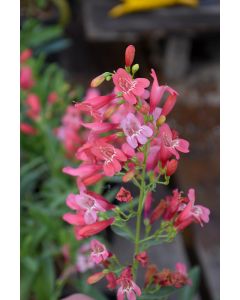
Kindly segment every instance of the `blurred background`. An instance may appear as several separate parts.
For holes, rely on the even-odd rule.
[[[180,132],[183,137],[190,141],[190,154],[182,157],[177,171],[169,187],[162,187],[153,196],[158,200],[163,196],[171,193],[171,189],[177,187],[181,190],[187,191],[189,187],[196,187],[197,201],[211,209],[211,221],[203,229],[193,225],[172,244],[152,248],[151,256],[160,268],[167,267],[173,268],[176,262],[183,261],[190,267],[198,265],[200,269],[198,285],[193,299],[200,300],[219,300],[219,0],[161,0],[128,0],[124,1],[110,0],[21,0],[21,180],[21,300],[35,300],[60,299],[75,292],[82,292],[98,300],[105,299],[114,299],[113,295],[104,290],[104,284],[98,286],[100,292],[94,287],[87,287],[85,281],[92,267],[86,259],[84,242],[75,241],[71,226],[65,224],[60,217],[66,212],[65,200],[67,193],[76,192],[75,180],[61,173],[61,168],[67,165],[78,165],[73,156],[76,148],[86,138],[81,129],[72,130],[68,126],[68,119],[73,113],[71,109],[73,102],[98,91],[89,90],[89,82],[96,76],[106,71],[111,71],[124,64],[124,52],[127,45],[132,43],[136,48],[136,63],[140,64],[139,76],[149,78],[150,68],[156,69],[160,84],[167,84],[178,91],[180,95],[176,106],[169,118],[170,124]],[[125,250],[129,248],[128,242],[115,235],[110,230],[102,236],[121,259],[126,259],[132,254]],[[104,182],[94,188],[112,200],[119,187],[118,182]],[[102,86],[100,92],[108,92],[107,87]],[[174,295],[172,299],[184,299]],[[133,187],[126,186],[134,192]]]

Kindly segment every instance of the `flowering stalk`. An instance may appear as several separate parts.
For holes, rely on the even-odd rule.
[[[200,205],[195,205],[195,190],[190,188],[186,197],[175,188],[174,192],[154,205],[153,200],[153,194],[159,184],[168,185],[170,178],[177,169],[180,153],[189,153],[189,142],[179,137],[179,133],[170,128],[166,121],[176,102],[178,93],[168,86],[159,85],[155,70],[151,70],[152,85],[149,91],[150,81],[145,78],[134,78],[139,68],[138,64],[132,65],[135,54],[135,48],[131,45],[126,49],[125,58],[125,67],[113,72],[106,72],[95,78],[92,82],[92,86],[97,86],[106,81],[114,81],[114,90],[109,95],[90,97],[75,105],[75,109],[78,113],[78,124],[89,131],[88,138],[77,148],[76,157],[81,163],[77,168],[65,167],[62,171],[77,178],[79,194],[70,194],[66,201],[67,206],[76,212],[63,215],[65,221],[74,226],[75,235],[77,240],[90,238],[91,249],[90,258],[97,266],[103,269],[89,277],[88,283],[92,284],[105,277],[108,282],[107,288],[114,289],[118,286],[117,299],[123,300],[125,296],[130,300],[140,297],[142,293],[146,295],[155,293],[167,286],[178,288],[190,283],[185,266],[178,263],[174,272],[164,268],[160,273],[149,261],[147,251],[150,246],[172,241],[178,233],[194,222],[202,225],[209,221],[210,210]],[[108,227],[110,225],[115,233],[130,240],[134,243],[133,262],[129,264],[122,265],[116,256],[109,251],[106,246],[96,239],[96,235]],[[116,195],[119,205],[114,205],[101,195],[92,192],[88,187],[100,181],[104,178],[113,176],[122,177],[123,182],[132,181],[139,189],[139,197],[135,199],[123,186]],[[141,289],[136,282],[139,263],[146,269],[146,286]],[[131,218],[136,218],[136,229],[134,234],[127,224]],[[141,226],[144,209],[145,236],[141,238]],[[152,224],[159,222],[159,227],[153,232]],[[165,103],[160,107],[164,94],[168,94]]]

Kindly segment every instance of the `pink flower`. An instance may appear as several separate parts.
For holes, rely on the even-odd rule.
[[[176,102],[176,101],[178,94],[177,92],[168,86],[164,85],[163,86],[159,86],[158,80],[155,72],[153,68],[151,71],[152,71],[151,75],[154,80],[152,86],[150,96],[150,112],[154,112],[157,108],[157,106],[160,102],[162,99],[165,92],[167,92],[170,94],[165,102],[161,112],[161,115],[167,116],[173,108]]]
[[[148,80],[144,78],[140,78],[132,79],[131,75],[127,73],[124,69],[120,68],[119,68],[112,78],[116,88],[117,93],[118,92],[122,92],[123,94],[123,98],[131,104],[135,104],[137,101],[136,96],[141,96],[144,94],[145,88],[147,88],[150,84],[149,80]]]
[[[163,162],[164,161],[168,160],[173,154],[178,160],[180,158],[179,154],[177,151],[185,153],[189,153],[189,142],[183,139],[181,139],[177,138],[173,139],[173,135],[171,130],[168,125],[165,122],[160,128],[159,132],[161,148],[160,146],[160,158]]]
[[[53,91],[50,93],[49,94],[47,100],[49,104],[53,104],[58,100],[58,96],[57,92]]]
[[[115,288],[117,284],[117,280],[116,275],[112,272],[111,272],[106,275],[107,282],[108,280],[107,288],[109,289],[113,289]]]
[[[133,281],[131,269],[130,267],[126,267],[122,272],[117,282],[120,286],[117,292],[117,300],[124,300],[124,295],[126,294],[127,299],[130,300],[136,300],[136,295],[139,296],[141,295],[141,291],[140,289],[134,281]]]
[[[98,122],[102,120],[102,116],[99,110],[111,102],[115,97],[114,93],[106,96],[96,96],[92,98],[87,97],[85,101],[75,104],[75,107],[78,111],[87,113],[87,114],[91,115],[94,119],[94,120]],[[89,123],[92,124],[94,123]]]
[[[76,266],[78,271],[82,273],[83,273],[89,270],[94,268],[95,264],[94,263],[91,259],[89,255],[90,250],[90,244],[88,243],[81,246],[82,247],[78,250],[77,257]]]
[[[32,88],[32,87],[34,84],[33,76],[32,74],[32,70],[31,68],[27,66],[22,66],[20,72],[20,87],[23,89],[27,89],[25,90]]]
[[[26,49],[22,51],[20,55],[20,62],[23,63],[27,61],[32,55],[32,50],[30,49]]]
[[[30,135],[36,135],[37,131],[35,128],[30,125],[26,123],[21,123],[20,126],[20,131],[25,134]]]
[[[122,168],[121,162],[123,162],[127,160],[127,158],[123,152],[110,144],[103,142],[96,142],[95,146],[92,147],[91,152],[96,156],[98,160],[100,160],[104,161],[103,168],[103,170],[106,176],[112,176],[116,173],[120,171]]]
[[[41,110],[40,100],[38,96],[35,94],[29,94],[26,100],[26,104],[28,108],[26,113],[29,118],[33,119],[37,119],[39,117]]]
[[[132,65],[135,55],[135,47],[133,45],[129,45],[126,49],[125,54],[125,65],[128,67]]]
[[[203,226],[204,223],[208,223],[209,222],[209,218],[210,210],[207,208],[201,205],[194,205],[195,201],[195,190],[193,189],[189,189],[188,196],[188,200],[189,200],[188,204],[182,204],[179,208],[180,213],[176,219],[174,224],[177,228],[178,230],[182,230],[193,222],[197,223]]]
[[[98,212],[102,211],[103,212],[107,210],[113,209],[115,206],[110,203],[103,197],[102,196],[90,191],[86,190],[85,186],[81,185],[80,192],[78,195],[71,194],[67,197],[66,202],[67,206],[74,210],[78,210],[76,211],[81,214],[79,215],[78,214],[77,222],[83,222],[80,219],[80,215],[82,216],[85,224],[92,224],[96,222],[98,217],[97,216]],[[70,214],[67,214],[68,218],[67,220],[65,215],[64,219],[69,222],[70,220],[69,218]],[[72,215],[71,224],[73,224],[73,223],[74,218]],[[78,224],[75,223],[75,225],[82,225],[80,224],[82,223]]]
[[[91,240],[90,244],[91,248],[91,260],[97,264],[98,264],[106,260],[109,255],[109,253],[104,245],[97,240],[93,239],[95,240]]]
[[[141,125],[138,119],[131,113],[129,113],[126,117],[126,118],[122,120],[121,125],[122,128],[124,132],[127,137],[127,141],[130,146],[137,149],[138,143],[143,144],[147,143],[148,139],[147,138],[151,137],[153,133],[152,129],[148,126],[144,125]]]

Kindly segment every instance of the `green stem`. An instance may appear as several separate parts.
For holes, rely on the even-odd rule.
[[[135,278],[136,276],[138,266],[138,262],[135,259],[135,254],[136,256],[139,252],[140,233],[141,225],[141,219],[144,201],[146,193],[145,187],[146,187],[145,183],[146,167],[147,156],[148,148],[148,144],[145,144],[144,147],[144,158],[142,172],[141,182],[140,187],[140,191],[138,207],[137,213],[136,232],[135,243],[135,247],[133,261],[133,274]]]

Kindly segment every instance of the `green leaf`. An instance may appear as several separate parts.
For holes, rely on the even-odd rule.
[[[182,288],[179,294],[179,300],[192,300],[196,294],[198,290],[200,281],[200,269],[199,267],[195,267],[189,271],[189,277],[192,281],[192,285],[188,285]]]
[[[112,225],[111,227],[114,233],[115,233],[120,236],[132,241],[134,241],[134,237],[133,234],[127,225],[123,224],[118,226],[116,225]]]

